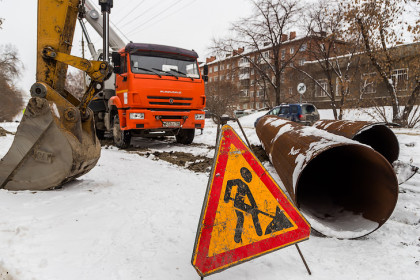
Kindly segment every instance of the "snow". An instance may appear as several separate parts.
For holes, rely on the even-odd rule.
[[[58,190],[38,192],[25,191],[15,192],[0,190],[0,279],[38,280],[75,279],[200,279],[190,262],[209,173],[196,173],[155,158],[141,156],[134,152],[120,150],[112,146],[102,148],[102,155],[96,167],[86,175]],[[420,267],[420,174],[416,174],[408,181],[400,186],[399,199],[394,213],[383,226],[368,236],[355,240],[344,240],[322,237],[314,232],[308,241],[299,244],[312,273],[311,279],[418,279]],[[295,247],[291,246],[207,277],[211,279],[309,279],[308,275]],[[197,131],[193,146],[177,145],[173,139],[156,141],[141,139],[135,141],[136,146],[145,147],[152,151],[180,151],[212,157],[214,153],[217,126],[206,118],[206,127],[203,132]],[[400,160],[420,167],[420,129],[393,129],[400,142]],[[239,118],[251,144],[261,145],[254,129],[254,122],[257,117],[264,115],[264,111]],[[13,140],[13,134],[0,138],[0,159],[7,152]],[[2,123],[0,126],[9,131],[15,131],[18,123]],[[271,164],[263,162],[276,181],[281,183]],[[359,119],[362,113],[356,111],[346,114],[351,119]],[[242,133],[236,123],[229,123],[242,138]],[[321,118],[327,118],[330,112],[321,110]]]

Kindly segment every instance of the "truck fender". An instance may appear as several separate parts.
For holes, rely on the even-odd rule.
[[[108,107],[111,108],[112,106],[116,106],[118,109],[122,108],[122,104],[119,98],[117,97],[119,96],[114,96],[110,98],[108,102]]]

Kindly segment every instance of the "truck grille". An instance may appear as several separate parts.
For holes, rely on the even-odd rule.
[[[159,105],[178,106],[190,106],[191,104],[191,102],[184,102],[187,101],[192,101],[193,99],[194,98],[182,97],[175,97],[157,96],[147,96],[150,105]]]

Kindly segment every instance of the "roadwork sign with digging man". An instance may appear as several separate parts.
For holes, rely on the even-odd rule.
[[[191,263],[201,277],[207,276],[262,255],[309,238],[310,226],[278,186],[266,170],[230,126],[224,126],[219,137],[218,149],[204,202]]]

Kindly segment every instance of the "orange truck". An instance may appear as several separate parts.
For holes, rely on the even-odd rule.
[[[115,77],[115,95],[109,99],[109,120],[112,120],[112,134],[116,145],[123,148],[128,146],[131,136],[151,137],[165,135],[175,135],[178,143],[187,144],[192,143],[195,133],[195,129],[203,129],[205,120],[204,110],[206,99],[204,92],[204,81],[200,74],[197,61],[198,56],[196,52],[169,46],[149,44],[130,43],[119,52],[112,52]]]
[[[197,60],[198,56],[195,51],[174,47],[154,44],[132,43],[124,44],[115,31],[110,28],[109,47],[113,50],[112,61],[115,75],[109,79],[111,83],[105,82],[103,89],[91,102],[88,106],[94,111],[96,131],[98,138],[111,134],[117,147],[126,148],[130,145],[131,138],[137,136],[142,137],[175,136],[178,143],[185,144],[191,144],[195,134],[195,129],[204,129],[205,115],[204,109],[206,101],[204,84],[207,79],[208,69],[204,69],[204,76],[200,73]],[[86,0],[84,17],[95,30],[102,36],[102,30],[100,14],[96,11],[90,1]],[[97,54],[86,31],[83,20],[79,19],[93,56],[101,57],[100,50]]]

